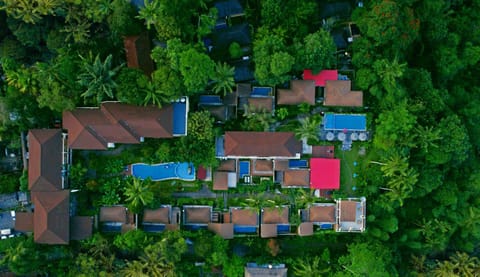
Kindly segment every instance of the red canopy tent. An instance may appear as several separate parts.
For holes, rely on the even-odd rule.
[[[339,189],[340,185],[340,159],[318,158],[310,158],[310,188],[315,189]]]
[[[323,70],[321,71],[317,74],[313,74],[312,70],[306,69],[304,70],[303,79],[306,80],[311,80],[315,81],[315,86],[325,87],[327,79],[328,80],[338,80],[338,71],[336,70]]]

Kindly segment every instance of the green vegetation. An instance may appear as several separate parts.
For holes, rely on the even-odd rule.
[[[341,189],[335,196],[365,196],[367,200],[367,232],[360,235],[343,235],[327,232],[308,237],[284,237],[268,241],[253,236],[224,241],[208,232],[170,232],[150,234],[139,231],[104,236],[97,232],[91,239],[66,246],[36,245],[30,236],[1,241],[0,248],[1,264],[18,275],[69,276],[190,276],[221,269],[226,276],[242,276],[245,262],[286,263],[294,276],[474,276],[479,274],[480,218],[480,94],[479,85],[480,37],[479,1],[416,0],[406,1],[377,0],[364,1],[364,8],[355,7],[351,18],[319,18],[325,4],[337,1],[285,0],[242,1],[253,40],[248,47],[232,41],[215,55],[203,43],[204,38],[210,38],[218,14],[211,1],[175,1],[161,0],[145,1],[145,7],[138,10],[124,0],[0,0],[0,139],[2,144],[17,140],[20,133],[32,128],[50,128],[63,111],[79,106],[94,106],[105,100],[116,100],[137,105],[164,105],[184,95],[191,97],[187,136],[168,140],[147,140],[143,143],[98,153],[74,153],[70,174],[71,188],[77,188],[78,214],[95,215],[101,205],[127,204],[132,211],[141,212],[144,207],[156,207],[160,204],[207,204],[223,210],[223,198],[212,199],[172,198],[172,192],[200,190],[202,183],[140,181],[123,178],[124,166],[136,162],[154,163],[186,160],[215,168],[215,135],[227,130],[275,131],[295,131],[299,137],[318,145],[315,126],[321,121],[317,111],[341,111],[321,104],[277,107],[274,114],[246,106],[244,115],[218,126],[208,112],[196,111],[198,95],[208,93],[228,95],[235,86],[233,60],[250,55],[256,83],[287,88],[289,79],[300,78],[304,68],[317,70],[341,66],[330,31],[354,21],[362,34],[340,52],[350,55],[346,67],[355,71],[351,73],[353,89],[363,89],[372,141],[354,143],[351,151],[343,152],[336,146],[336,156],[342,159]],[[261,192],[274,192],[277,187],[269,181],[259,181],[256,187],[240,186],[233,192],[246,195],[228,199],[229,204],[256,207],[291,203],[300,208],[316,200],[310,190],[282,191],[278,198]],[[151,54],[156,70],[148,77],[141,70],[126,68],[123,36],[145,34],[156,42]],[[1,193],[27,189],[27,173],[5,174],[0,174]],[[187,251],[186,237],[193,241],[193,251]]]

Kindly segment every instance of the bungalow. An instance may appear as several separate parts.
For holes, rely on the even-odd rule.
[[[262,112],[266,112],[273,113],[275,108],[274,104],[275,104],[272,87],[253,87],[249,84],[237,84],[236,92],[238,97],[238,109],[243,110],[248,109],[245,111],[249,113]]]
[[[333,229],[334,225],[336,222],[336,203],[314,203],[307,208],[299,211],[301,218],[302,222],[310,222],[314,225],[318,226],[321,229]]]
[[[327,80],[324,92],[324,105],[327,106],[357,107],[363,107],[363,91],[351,91],[351,80]]]
[[[99,221],[101,225],[100,228],[103,232],[121,232],[123,233],[132,230],[136,228],[135,223],[133,216],[126,207],[119,205],[117,206],[106,206],[100,208],[100,212]]]
[[[340,199],[336,200],[337,204],[336,217],[336,232],[365,232],[366,214],[366,200],[364,196],[360,198],[356,198]]]
[[[285,205],[283,206],[264,208],[261,211],[261,224],[260,228],[261,232],[260,234],[262,238],[277,237],[278,234],[290,234],[289,211],[289,207]]]
[[[302,143],[296,139],[294,133],[290,132],[226,132],[224,136],[217,138],[216,145],[217,157],[221,158],[238,159],[299,159],[302,151]]]
[[[224,217],[224,221],[228,223],[232,223],[233,225],[234,234],[257,234],[259,226],[259,217],[258,213],[255,209],[251,208],[245,208],[231,207],[226,221]]]
[[[160,108],[153,106],[142,107],[116,102],[103,102],[99,108],[77,108],[71,111],[64,111],[63,116],[63,128],[68,130],[68,146],[72,149],[95,150],[105,150],[115,146],[115,143],[133,144],[142,142],[146,138],[169,138],[179,136],[185,136],[187,132],[188,98],[184,97],[178,101]]]
[[[210,206],[191,205],[183,206],[183,226],[190,230],[195,230],[207,228],[209,223],[213,222],[213,216],[212,207]]]
[[[236,117],[236,109],[237,101],[231,101],[231,97],[226,97],[223,99],[217,95],[201,95],[199,101],[198,105],[200,109],[209,111],[211,115],[221,122],[223,122],[235,117]],[[230,93],[235,95],[235,92]]]
[[[142,229],[146,232],[160,232],[166,229],[169,230],[177,230],[179,227],[179,216],[180,212],[177,207],[177,209],[172,209],[172,205],[162,205],[156,209],[145,209],[143,215],[142,225]]]
[[[277,89],[277,105],[296,105],[306,103],[311,105],[315,105],[315,82],[311,80],[291,80],[291,89]]]
[[[238,177],[236,170],[237,166],[237,160],[222,160],[219,166],[214,173],[213,178],[213,190],[228,190],[228,188],[232,188],[236,187],[237,183]]]

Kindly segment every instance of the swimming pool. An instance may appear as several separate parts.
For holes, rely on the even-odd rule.
[[[192,163],[185,163],[167,163],[157,164],[151,165],[142,163],[132,164],[130,169],[131,175],[140,179],[144,180],[150,178],[154,181],[160,181],[174,179],[178,179],[188,181],[195,181],[195,169]]]

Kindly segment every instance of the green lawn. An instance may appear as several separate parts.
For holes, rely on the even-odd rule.
[[[356,184],[356,179],[359,177],[353,178],[354,174],[361,175],[362,173],[360,164],[365,160],[365,156],[359,155],[359,151],[361,147],[361,143],[357,142],[353,142],[351,151],[341,151],[341,144],[336,145],[335,153],[335,157],[341,159],[341,165],[340,190],[348,195],[355,195],[355,193],[352,189]],[[358,162],[355,167],[354,162]]]

